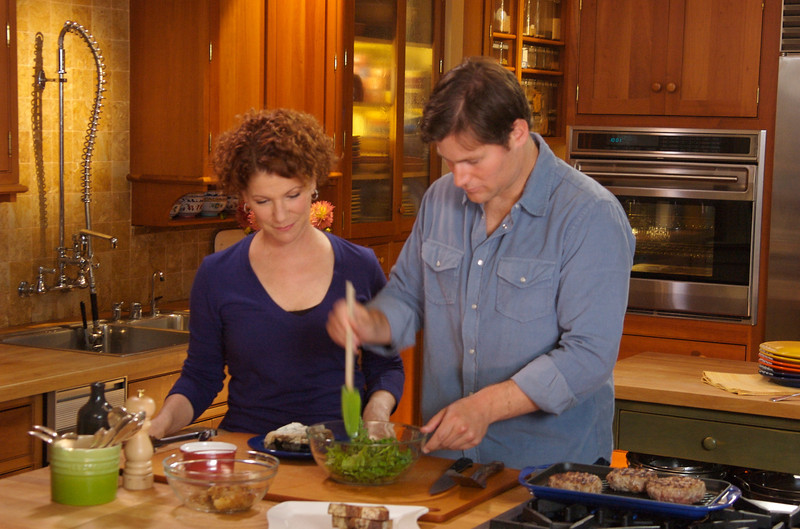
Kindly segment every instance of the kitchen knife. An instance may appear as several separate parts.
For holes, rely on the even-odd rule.
[[[459,473],[454,473],[449,470],[446,473],[453,481],[462,486],[481,488],[485,488],[487,479],[491,476],[503,470],[504,468],[504,463],[500,461],[492,461],[491,463],[484,465],[477,470],[470,476],[466,476]]]
[[[454,479],[452,478],[452,474],[460,475],[461,472],[472,466],[473,463],[471,459],[466,457],[462,457],[457,460],[449,467],[445,471],[429,489],[429,493],[432,495],[438,494],[452,488],[456,484]]]

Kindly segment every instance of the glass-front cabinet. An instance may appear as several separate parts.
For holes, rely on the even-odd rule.
[[[512,71],[523,86],[532,110],[533,130],[545,136],[563,135],[562,100],[564,67],[562,59],[565,43],[563,32],[563,14],[567,12],[562,5],[562,0],[485,0],[485,19],[489,21],[487,34],[488,39],[484,47],[484,55],[490,55]]]
[[[345,235],[351,238],[395,237],[411,229],[423,193],[438,170],[432,171],[431,148],[420,140],[417,128],[423,107],[440,72],[441,46],[436,43],[442,37],[436,26],[441,17],[439,0],[354,0],[352,54],[352,77],[351,162],[349,215],[345,215]]]

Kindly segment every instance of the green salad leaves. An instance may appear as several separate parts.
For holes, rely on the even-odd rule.
[[[348,482],[368,484],[379,484],[392,481],[415,461],[412,448],[398,445],[396,438],[371,439],[362,422],[357,433],[348,443],[330,445],[327,450],[327,458],[325,464],[332,475]]]

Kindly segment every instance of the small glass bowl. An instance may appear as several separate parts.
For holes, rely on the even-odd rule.
[[[233,513],[247,510],[263,498],[271,485],[278,470],[279,461],[276,457],[266,454],[250,454],[250,459],[221,459],[215,470],[189,470],[193,467],[207,467],[209,460],[184,460],[179,452],[169,456],[163,462],[164,471],[168,482],[173,491],[186,507],[199,511],[214,513]]]

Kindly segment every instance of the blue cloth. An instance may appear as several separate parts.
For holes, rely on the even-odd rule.
[[[250,266],[248,254],[253,236],[247,237],[229,248],[206,257],[197,271],[190,297],[190,342],[181,375],[169,393],[182,393],[192,403],[195,418],[205,411],[222,388],[226,367],[231,377],[228,387],[228,411],[219,427],[226,430],[264,434],[290,422],[297,421],[308,425],[327,420],[341,419],[341,388],[344,383],[345,351],[329,338],[325,326],[334,301],[345,297],[345,280],[352,280],[358,301],[365,303],[385,284],[386,278],[372,250],[354,244],[328,233],[335,259],[331,285],[322,303],[303,315],[286,312],[272,301]],[[362,403],[377,389],[389,390],[399,402],[404,381],[403,363],[399,356],[385,357],[364,351],[360,367],[356,366],[354,385],[362,388]]]
[[[628,220],[618,200],[598,183],[557,158],[539,135],[532,134],[540,152],[522,195],[498,228],[487,238],[482,206],[469,201],[449,174],[434,182],[425,195],[415,224],[385,287],[369,305],[384,312],[391,326],[393,345],[399,350],[413,343],[417,330],[425,324],[421,414],[425,422],[447,405],[487,386],[512,379],[541,410],[492,424],[478,447],[462,452],[440,451],[434,455],[453,458],[464,455],[482,463],[497,459],[514,468],[567,461],[590,464],[602,457],[611,460],[614,399],[613,374],[623,324],[635,243]]]

